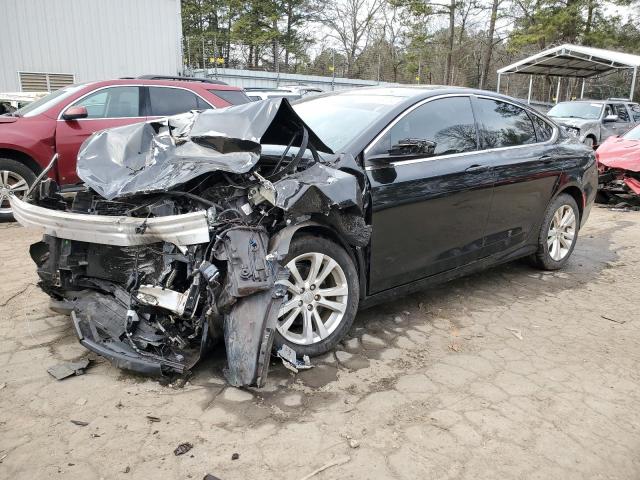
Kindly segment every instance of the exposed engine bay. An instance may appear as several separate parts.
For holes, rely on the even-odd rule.
[[[310,129],[286,101],[281,99],[193,113],[98,132],[83,144],[78,157],[78,173],[88,188],[76,194],[71,205],[64,201],[52,179],[36,183],[26,202],[13,197],[11,203],[16,220],[28,227],[45,227],[44,239],[31,247],[31,255],[37,266],[41,289],[53,298],[68,305],[78,337],[85,347],[109,359],[115,366],[151,375],[186,374],[218,340],[224,339],[227,357],[226,379],[234,386],[263,386],[266,379],[280,306],[288,294],[286,283],[289,273],[282,263],[294,232],[312,225],[333,230],[352,250],[367,247],[372,229],[367,223],[367,184],[362,167],[353,158],[334,154]]]

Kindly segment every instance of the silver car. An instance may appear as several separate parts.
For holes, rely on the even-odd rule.
[[[550,109],[547,115],[554,120],[582,142],[595,148],[610,136],[621,135],[640,123],[640,104],[618,99],[610,99],[608,100],[592,100],[561,102]]]

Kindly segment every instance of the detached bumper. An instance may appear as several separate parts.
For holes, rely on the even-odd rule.
[[[164,241],[169,242],[177,246],[185,246],[209,242],[210,238],[206,210],[184,214],[152,218],[147,219],[121,216],[94,215],[74,213],[40,207],[23,201],[11,195],[9,199],[14,217],[23,227],[34,228],[43,228],[46,234],[59,238],[99,244],[119,246],[132,246],[149,244]],[[144,224],[144,233],[136,232]]]

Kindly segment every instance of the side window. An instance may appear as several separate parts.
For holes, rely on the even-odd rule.
[[[139,87],[126,86],[120,87],[111,87],[100,90],[74,103],[74,106],[84,106],[87,110],[88,114],[88,118],[113,118],[136,117],[140,117],[139,98],[140,100]]]
[[[481,127],[485,144],[485,148],[496,148],[536,143],[536,138],[534,126],[526,111],[521,108],[509,103],[483,98],[477,99],[478,111],[478,120]]]
[[[615,114],[614,113],[613,106],[609,104],[608,103],[605,107],[603,118],[607,117],[607,116]]]
[[[181,89],[166,87],[149,87],[151,111],[151,116],[168,116],[186,112],[191,110],[198,109],[198,97],[191,91]]]
[[[427,102],[406,115],[395,124],[376,144],[370,154],[375,155],[393,154],[406,148],[416,148],[421,150],[415,152],[421,156],[435,156],[467,152],[477,150],[477,133],[469,97],[450,97]]]
[[[553,127],[548,123],[541,118],[534,114],[530,114],[536,128],[536,134],[538,142],[545,142],[551,139],[553,132]]]
[[[640,122],[640,105],[633,103],[634,104],[629,104],[629,108],[631,112],[633,119],[634,122]]]
[[[613,105],[615,113],[618,117],[619,121],[624,122],[629,122],[630,120],[628,113],[626,109],[625,105],[620,103],[621,104],[615,104]]]

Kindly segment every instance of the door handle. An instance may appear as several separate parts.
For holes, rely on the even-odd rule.
[[[555,158],[549,155],[541,155],[543,156],[539,157],[539,161],[544,164],[548,164],[553,162]]]
[[[465,172],[478,172],[486,170],[490,169],[489,168],[489,166],[481,164],[474,164],[465,169]]]

